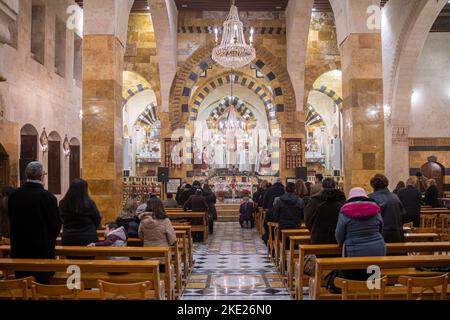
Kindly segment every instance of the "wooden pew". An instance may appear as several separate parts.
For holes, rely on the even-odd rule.
[[[167,292],[167,297],[170,301],[175,299],[174,284],[173,278],[172,261],[180,254],[173,252],[177,249],[168,247],[94,247],[72,246],[55,246],[56,256],[60,259],[64,259],[67,257],[94,257],[101,260],[110,257],[146,258],[163,258],[166,269],[164,273],[159,275],[164,279]],[[10,246],[0,246],[1,257],[8,257],[10,253]],[[176,274],[177,287],[181,281],[179,278],[179,272],[175,272]],[[120,282],[127,281],[125,276],[123,276]],[[133,278],[132,274],[129,278]],[[127,282],[133,282],[133,280],[131,280]],[[181,286],[179,291],[181,294]],[[178,266],[174,265],[175,269]]]
[[[298,254],[298,247],[303,244],[309,244],[310,242],[310,236],[302,236],[294,235],[292,236],[288,236],[289,242],[289,250],[287,278],[288,290],[291,292],[293,289],[293,280],[295,264]]]
[[[179,211],[166,211],[166,215],[167,214],[171,220],[180,219],[185,219],[190,220],[191,229],[191,233],[197,232],[202,233],[203,237],[203,241],[207,240],[209,232],[208,227],[208,212],[195,212],[187,211],[189,212]],[[196,220],[202,221],[198,224],[192,222]]]
[[[309,230],[308,230],[304,228],[300,228],[298,229],[289,229],[281,230],[281,239],[278,244],[280,255],[279,270],[282,276],[282,277],[286,276],[286,260],[287,254],[289,251],[289,249],[286,249],[286,244],[289,237],[294,236],[309,236],[310,234]]]
[[[405,237],[405,242],[428,242],[437,241],[439,238],[439,234],[435,233],[407,233],[403,236]]]
[[[66,273],[69,267],[74,265],[79,267],[81,271],[81,280],[85,285],[87,281],[93,284],[92,288],[96,288],[97,284],[97,278],[94,282],[90,279],[90,275],[98,275],[98,279],[114,282],[122,276],[120,275],[110,275],[107,273],[126,273],[141,274],[143,279],[152,282],[155,300],[161,300],[165,298],[164,287],[164,282],[160,281],[159,266],[159,261],[151,260],[136,261],[126,260],[72,260],[66,259],[62,260],[50,259],[18,259],[0,258],[0,270],[11,272],[17,271],[42,272]],[[84,290],[80,295],[80,299],[96,300],[100,299],[100,294],[98,290]]]
[[[379,266],[382,272],[382,276],[393,269],[404,268],[405,273],[396,273],[397,276],[404,274],[408,276],[410,268],[421,267],[442,267],[450,265],[450,255],[414,255],[412,256],[397,256],[375,257],[363,257],[341,258],[318,258],[316,261],[316,270],[312,286],[312,290],[311,299],[315,300],[322,299],[335,299],[340,297],[340,295],[322,292],[322,279],[333,270],[365,269],[369,266],[374,265]],[[391,292],[391,298],[401,298],[406,296],[406,291],[402,292],[405,288],[393,287],[388,287],[386,291],[385,297],[389,297]]]

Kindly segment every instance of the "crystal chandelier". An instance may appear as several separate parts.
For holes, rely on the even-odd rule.
[[[255,49],[252,45],[254,31],[253,27],[250,32],[250,45],[247,44],[243,32],[243,23],[240,21],[237,8],[234,4],[234,0],[232,2],[232,3],[229,15],[223,25],[223,34],[221,44],[215,47],[212,52],[212,59],[220,65],[227,68],[239,68],[247,65],[256,58],[256,53]],[[215,31],[216,45],[218,42],[218,31],[216,27]]]

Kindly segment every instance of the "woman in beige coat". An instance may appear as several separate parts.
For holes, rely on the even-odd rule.
[[[165,211],[162,203],[160,199],[155,197],[150,199],[147,203],[147,210],[139,216],[140,222],[138,234],[143,243],[143,247],[168,247],[174,244],[176,240],[176,235],[172,225]]]

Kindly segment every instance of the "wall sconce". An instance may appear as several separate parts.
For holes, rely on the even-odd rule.
[[[68,158],[70,155],[70,145],[69,141],[67,137],[67,136],[66,134],[63,144],[63,151],[66,158]]]
[[[44,127],[40,137],[40,142],[43,154],[44,153],[48,151],[48,137],[46,132],[45,127]]]

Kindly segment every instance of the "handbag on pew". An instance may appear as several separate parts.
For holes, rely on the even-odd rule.
[[[315,272],[316,256],[314,255],[306,255],[305,258],[304,268],[303,273],[309,276],[314,276]]]
[[[337,294],[341,294],[342,292],[343,291],[339,288],[335,286],[334,282],[335,278],[339,277],[339,270],[333,270],[325,277],[326,283],[326,289],[331,293]]]

